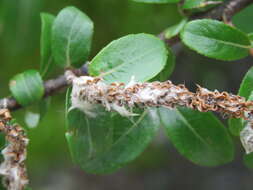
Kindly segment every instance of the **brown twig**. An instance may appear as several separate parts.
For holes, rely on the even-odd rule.
[[[233,15],[249,5],[253,2],[252,0],[229,0],[231,1],[227,1],[223,4],[205,13],[202,13],[195,15],[192,16],[192,19],[196,19],[209,18],[214,19],[221,20],[225,14],[227,19],[229,20]],[[45,81],[44,85],[45,89],[45,93],[44,97],[46,97],[51,96],[68,86],[68,84],[64,75],[61,75],[57,77],[57,78],[46,81]],[[13,111],[22,108],[22,106],[18,104],[18,102],[12,97],[8,97],[6,98],[0,99],[0,108],[7,108],[11,111]],[[170,39],[169,40],[165,38],[164,33],[165,32],[163,32],[158,35],[163,41],[169,45],[175,45],[180,40],[178,36],[175,37]],[[88,71],[82,68],[75,71],[79,73],[79,74],[86,75]]]
[[[57,77],[57,78],[45,81],[44,83],[44,87],[45,91],[44,98],[51,96],[59,92],[68,86],[67,79],[66,81],[65,75],[61,75]],[[6,108],[12,111],[22,108],[22,106],[17,102],[15,98],[11,97],[5,97],[7,98],[0,99],[0,109],[2,108]],[[72,69],[72,70],[77,76],[86,75],[87,75],[87,69],[86,65],[88,64],[84,64],[81,68],[77,69]]]
[[[223,20],[228,23],[230,23],[233,16],[237,13],[251,4],[253,4],[253,0],[226,0],[224,3],[216,7],[211,10],[204,13],[193,14],[195,15],[191,16],[191,20],[202,19],[206,18],[218,20]],[[176,36],[170,39],[166,39],[165,36],[165,31],[164,31],[157,36],[161,37],[159,38],[166,42],[166,44],[170,45],[170,46],[175,44],[179,42],[180,40],[178,36]]]

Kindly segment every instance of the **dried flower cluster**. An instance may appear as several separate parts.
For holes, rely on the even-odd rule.
[[[134,106],[143,107],[158,107],[160,106],[169,108],[173,108],[176,106],[182,106],[197,110],[201,112],[213,111],[221,114],[226,117],[242,118],[248,121],[247,128],[241,132],[241,139],[245,148],[247,153],[253,152],[253,141],[250,136],[253,138],[253,130],[248,130],[252,127],[253,115],[253,101],[246,101],[245,98],[225,92],[214,91],[210,91],[197,85],[197,92],[191,92],[183,85],[174,85],[171,81],[159,82],[153,82],[137,83],[131,80],[129,84],[119,83],[115,82],[107,85],[101,78],[87,76],[75,77],[69,70],[66,74],[67,79],[71,82],[73,87],[71,96],[72,108],[78,108],[91,117],[96,117],[96,114],[93,109],[96,104],[101,104],[109,111],[113,110],[124,116],[132,116],[137,115],[130,111]]]
[[[214,91],[210,91],[199,86],[198,87],[195,93],[189,91],[183,84],[175,85],[170,81],[162,82],[140,83],[136,83],[132,81],[128,84],[114,82],[108,85],[100,78],[95,78],[87,76],[73,78],[72,103],[72,107],[76,107],[85,111],[85,105],[90,104],[91,108],[95,104],[101,104],[109,111],[113,110],[119,112],[119,114],[127,116],[128,114],[132,114],[127,109],[135,106],[144,107],[156,107],[161,106],[169,108],[173,108],[176,106],[182,106],[198,110],[202,112],[212,111],[221,113],[222,115],[235,118],[242,118],[249,121],[253,120],[253,101],[246,101],[245,98],[225,92]]]
[[[4,159],[3,163],[1,163],[0,168],[0,175],[3,175],[4,184],[8,190],[23,190],[28,183],[28,181],[25,164],[24,162],[26,158],[26,148],[28,144],[28,140],[23,129],[18,125],[16,124],[11,124],[11,116],[8,110],[6,109],[0,109],[0,131],[4,133],[5,133],[8,144],[2,151],[2,152]]]

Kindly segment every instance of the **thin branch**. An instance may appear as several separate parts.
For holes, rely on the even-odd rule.
[[[60,92],[62,90],[68,86],[68,83],[65,77],[65,75],[61,75],[57,77],[57,78],[45,81],[44,83],[44,87],[45,91],[44,98],[55,95],[55,94]],[[17,102],[15,98],[11,97],[8,97],[0,99],[0,109],[3,108],[10,109],[8,110],[14,111],[23,107]],[[84,64],[81,68],[77,69],[72,69],[72,70],[77,76],[86,75],[87,75],[88,71],[87,70],[87,64]]]
[[[253,1],[251,0],[230,0],[232,1],[227,1],[223,4],[219,6],[214,8],[208,12],[195,15],[192,16],[192,19],[196,19],[209,18],[213,19],[222,20],[224,13],[229,21],[231,17],[235,14],[249,5],[253,3]],[[45,93],[44,97],[52,96],[68,86],[68,83],[64,75],[61,75],[57,77],[57,78],[46,81],[45,81],[44,85],[45,89]],[[22,106],[18,104],[18,102],[12,97],[8,97],[6,98],[0,99],[0,108],[7,108],[11,111],[13,111],[22,108]],[[163,32],[158,35],[163,41],[169,45],[175,45],[180,40],[178,36],[175,37],[170,39],[169,40],[165,38],[164,33],[165,32]],[[87,69],[81,68],[77,69],[73,72],[80,74],[78,75],[87,75]]]
[[[191,18],[194,19],[200,19],[207,18],[219,20],[222,20],[225,14],[227,19],[231,20],[234,15],[251,4],[253,3],[253,1],[251,0],[227,0],[225,3],[217,7],[210,11],[200,15],[196,15]]]
[[[203,13],[199,13],[192,16],[191,19],[191,20],[208,18],[218,20],[223,20],[227,23],[230,23],[231,20],[234,15],[245,8],[251,4],[253,4],[253,0],[228,0],[221,4],[221,5],[214,8],[209,11]],[[170,39],[166,39],[165,36],[165,31],[164,31],[158,35],[160,39],[161,39],[166,42],[166,44],[170,45],[170,46],[175,44],[179,42],[180,40],[178,36],[176,36]]]

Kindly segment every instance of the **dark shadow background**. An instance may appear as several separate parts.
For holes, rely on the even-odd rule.
[[[81,189],[94,190],[154,190],[178,189],[199,190],[222,190],[226,189],[235,190],[251,190],[253,186],[253,172],[244,166],[242,160],[242,150],[236,139],[234,143],[239,145],[235,160],[227,165],[214,168],[201,167],[193,164],[178,154],[161,131],[154,141],[138,159],[114,174],[103,176],[99,176],[87,174],[72,164],[64,135],[64,92],[52,98],[52,106],[42,123],[36,129],[28,129],[30,141],[28,157],[29,176],[31,180],[31,187],[35,190],[77,190]],[[8,82],[12,76],[27,69],[39,69],[40,12],[49,12],[55,14],[65,6],[74,5],[86,13],[95,22],[95,32],[91,58],[104,46],[112,40],[131,33],[146,33],[157,34],[167,27],[176,23],[180,20],[180,16],[175,5],[156,5],[135,3],[128,0],[0,0],[0,98],[9,95]],[[185,83],[189,88],[194,89],[196,83],[211,89],[225,90],[236,94],[242,78],[253,62],[252,57],[233,62],[224,62],[208,59],[193,52],[180,45],[176,50],[177,57],[175,70],[170,79],[177,83]],[[246,32],[253,32],[253,5],[236,16],[233,21],[237,26]],[[24,110],[13,113],[20,123],[23,123]],[[59,70],[55,74],[63,72]]]

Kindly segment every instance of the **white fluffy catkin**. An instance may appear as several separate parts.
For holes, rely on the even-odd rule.
[[[136,106],[143,107],[156,107],[161,106],[169,108],[173,108],[176,106],[183,106],[203,112],[212,111],[220,113],[225,116],[236,118],[241,118],[247,120],[249,124],[245,128],[241,133],[241,140],[247,153],[253,152],[253,131],[252,127],[253,113],[253,101],[247,101],[242,97],[225,92],[213,91],[198,86],[196,92],[191,92],[183,85],[174,85],[171,81],[159,82],[155,82],[137,83],[132,80],[127,84],[115,82],[110,84],[108,84],[100,78],[92,77],[88,76],[76,77],[70,72],[66,71],[66,78],[72,83],[73,88],[71,98],[72,105],[71,109],[76,108],[81,110],[90,117],[97,117],[94,108],[97,104],[103,105],[108,111],[115,111],[124,116],[132,116],[137,115],[128,110]]]
[[[114,102],[109,102],[106,95],[107,94],[108,86],[102,80],[87,76],[80,76],[82,77],[77,77],[73,79],[72,83],[71,104],[71,109],[77,108],[84,112],[87,116],[92,117],[96,117],[95,107],[98,103],[98,100],[105,107],[107,111],[115,111],[119,113],[120,115],[125,116],[133,116],[138,115],[129,111],[124,107],[126,106],[121,106]]]

